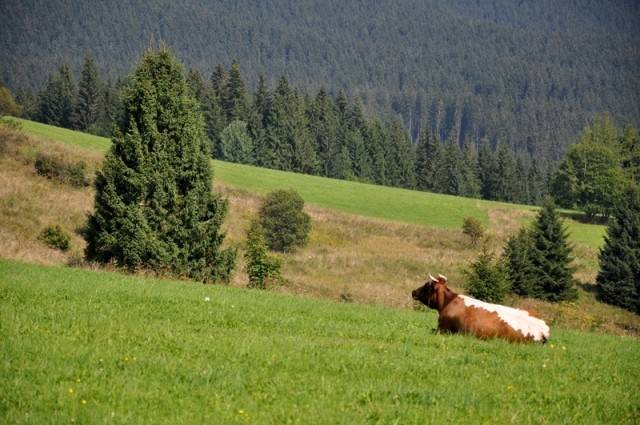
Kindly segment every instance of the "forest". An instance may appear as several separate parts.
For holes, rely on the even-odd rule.
[[[255,91],[262,74],[273,87],[281,74],[303,93],[317,93],[323,86],[329,96],[336,97],[342,90],[348,99],[361,104],[364,116],[380,115],[400,120],[414,144],[425,130],[441,140],[455,139],[461,147],[468,138],[477,144],[485,138],[493,149],[504,143],[519,155],[535,157],[543,170],[560,161],[568,146],[597,115],[608,111],[616,125],[640,125],[640,65],[639,44],[640,6],[634,1],[603,2],[570,0],[529,2],[456,0],[447,2],[414,0],[370,2],[354,1],[280,0],[268,3],[246,0],[209,3],[201,0],[163,1],[148,3],[27,0],[0,4],[0,80],[14,92],[39,91],[47,82],[47,76],[67,61],[73,74],[80,74],[85,55],[92,54],[107,78],[113,81],[128,74],[142,51],[155,41],[164,40],[183,63],[208,77],[215,63],[223,63],[227,68],[235,58],[246,76],[247,87]]]

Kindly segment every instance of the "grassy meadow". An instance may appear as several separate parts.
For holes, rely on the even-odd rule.
[[[468,337],[433,334],[436,318],[433,312],[392,309],[301,298],[274,293],[129,276],[115,273],[36,265],[0,260],[0,419],[10,424],[107,423],[341,424],[374,423],[572,424],[635,423],[640,419],[640,344],[636,338],[554,329],[549,345],[515,345],[500,341],[483,342]]]

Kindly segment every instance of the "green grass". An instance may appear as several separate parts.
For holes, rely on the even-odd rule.
[[[434,423],[516,423],[520,424],[563,423],[633,423],[640,420],[640,344],[634,339],[553,329],[550,345],[515,345],[500,341],[482,342],[469,337],[433,334],[436,314],[314,300],[249,290],[142,278],[112,273],[0,261],[0,424],[114,423],[327,424],[391,423],[415,424]]]
[[[93,135],[63,128],[18,118],[9,118],[19,123],[24,131],[32,135],[63,142],[84,149],[105,152],[109,149],[111,142],[108,138]]]
[[[487,210],[491,208],[532,210],[532,207],[415,191],[299,174],[213,160],[215,177],[225,184],[240,189],[263,194],[273,190],[291,188],[297,190],[306,202],[317,206],[365,216],[450,229],[459,229],[465,217],[475,217],[486,225],[488,221]],[[108,149],[110,143],[109,139],[21,119],[19,121],[26,132],[77,146],[81,148],[104,152]],[[567,219],[571,232],[573,241],[586,244],[596,248],[602,244],[603,226],[583,224]]]

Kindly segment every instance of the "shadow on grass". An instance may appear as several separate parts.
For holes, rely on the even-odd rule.
[[[608,217],[600,215],[593,217],[588,217],[585,213],[577,211],[572,211],[564,210],[559,212],[560,216],[564,218],[570,219],[583,224],[606,225],[608,222]]]

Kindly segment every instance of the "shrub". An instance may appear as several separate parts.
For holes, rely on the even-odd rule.
[[[484,246],[482,251],[478,257],[465,272],[467,276],[467,291],[471,296],[484,301],[494,303],[498,303],[502,302],[509,291],[509,285],[506,276],[505,266],[499,260],[495,259],[494,255]]]
[[[267,251],[267,247],[263,230],[261,224],[256,220],[252,220],[247,236],[245,256],[246,264],[246,270],[249,277],[249,282],[248,286],[252,288],[264,289],[269,280],[278,280],[280,276],[281,263],[278,258],[270,256]]]
[[[65,183],[75,187],[86,187],[89,183],[86,177],[86,164],[82,161],[75,163],[66,162],[62,159],[43,153],[39,153],[34,164],[36,171],[39,175]]]
[[[39,239],[49,247],[63,251],[67,251],[70,246],[70,238],[68,234],[58,225],[54,225],[45,228],[39,235]]]
[[[463,229],[463,233],[469,237],[472,245],[475,246],[480,241],[484,234],[485,229],[480,221],[475,218],[471,217],[467,217],[464,221],[462,229]]]
[[[303,246],[307,243],[311,225],[309,215],[303,211],[304,201],[296,191],[292,190],[278,190],[268,194],[260,210],[260,223],[264,229],[268,246],[274,250],[286,252],[298,247]]]

